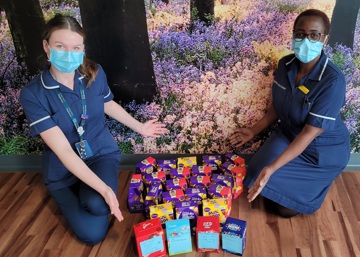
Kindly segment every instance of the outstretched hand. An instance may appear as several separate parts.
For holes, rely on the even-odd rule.
[[[115,216],[117,220],[121,222],[124,218],[119,208],[119,203],[115,194],[111,188],[109,186],[108,188],[104,194],[104,196],[103,196],[110,209],[111,214]]]
[[[253,184],[249,189],[247,198],[249,202],[251,202],[258,196],[265,186],[273,173],[273,171],[267,166],[265,166],[259,175],[256,180]]]
[[[142,127],[140,132],[139,133],[144,136],[154,137],[157,138],[164,134],[168,132],[168,131],[165,127],[166,125],[162,123],[158,123],[158,119],[156,118],[145,122]]]
[[[235,147],[239,147],[241,146],[252,139],[254,136],[254,135],[251,129],[247,128],[239,128],[241,129],[237,129],[230,137],[230,141],[231,145]]]

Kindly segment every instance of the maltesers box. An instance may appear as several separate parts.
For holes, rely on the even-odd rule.
[[[163,257],[167,256],[166,251],[165,238],[163,230],[159,219],[153,219],[151,220],[147,220],[133,226],[137,245],[138,255],[140,257]]]
[[[199,216],[197,220],[196,233],[197,252],[220,252],[220,226],[219,217],[215,216]]]
[[[175,220],[171,220],[167,221],[165,225],[166,229],[166,236],[167,240],[168,252],[170,256],[178,254],[189,253],[187,252],[192,252],[192,243],[190,227],[189,219],[179,219]]]
[[[222,250],[233,254],[242,256],[243,255],[246,244],[246,234],[247,222],[243,220],[236,219],[231,217],[228,217],[223,227],[221,235],[222,239]]]

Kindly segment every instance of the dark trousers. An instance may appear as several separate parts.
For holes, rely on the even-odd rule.
[[[104,239],[107,233],[109,225],[108,219],[110,212],[108,205],[99,193],[81,181],[71,186],[50,192],[54,198],[71,228],[79,240],[90,245],[95,245]],[[119,160],[112,158],[105,158],[103,159],[99,159],[90,164],[89,168],[117,194],[118,188],[118,178]]]

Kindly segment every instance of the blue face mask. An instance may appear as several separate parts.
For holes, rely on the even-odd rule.
[[[292,40],[292,51],[293,49],[295,55],[300,61],[304,63],[308,63],[315,59],[319,54],[320,56],[323,46],[323,42],[317,41],[319,42],[311,42],[306,38],[301,41]]]
[[[69,51],[55,50],[50,48],[50,55],[49,60],[51,64],[55,66],[55,68],[62,72],[68,73],[72,72],[78,68],[83,62],[84,52],[73,52]]]

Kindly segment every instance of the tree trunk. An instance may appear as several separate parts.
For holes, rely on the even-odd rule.
[[[336,2],[331,20],[331,30],[329,42],[329,45],[333,47],[337,43],[341,44],[353,49],[355,28],[360,7],[360,0],[336,0]]]
[[[2,8],[4,8],[7,18],[12,36],[18,62],[25,62],[31,75],[38,73],[39,69],[38,57],[43,54],[42,43],[42,39],[41,35],[45,24],[41,8],[38,0],[3,0],[1,4]]]
[[[199,20],[205,22],[206,24],[210,24],[212,20],[212,19],[209,17],[214,16],[214,12],[215,0],[190,0],[191,16],[192,14],[191,20]],[[197,9],[196,10],[196,11],[193,10]]]
[[[115,101],[120,101],[124,104],[134,100],[138,103],[146,101],[153,101],[156,91],[156,84],[151,55],[147,27],[145,11],[145,5],[143,0],[125,0],[121,1],[115,0],[79,0],[79,3],[83,26],[87,36],[86,47],[86,52],[87,56],[102,65],[107,75],[109,84],[115,96]]]

